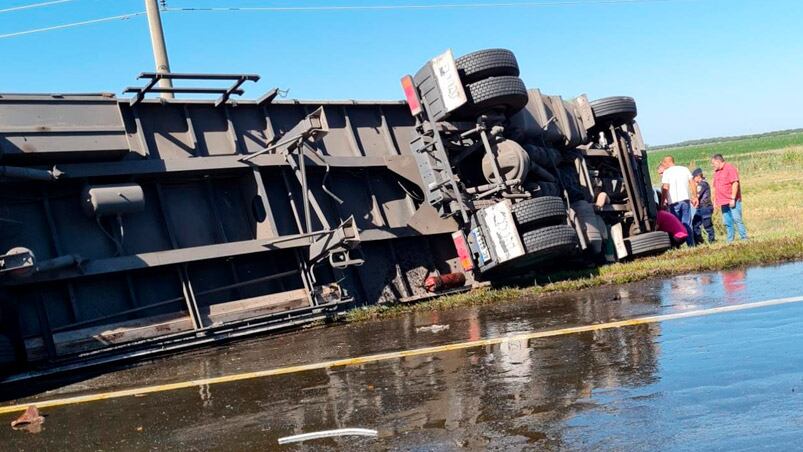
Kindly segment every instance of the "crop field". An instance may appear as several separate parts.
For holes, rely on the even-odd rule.
[[[769,151],[781,151],[803,145],[803,130],[785,133],[775,133],[740,139],[729,139],[721,141],[714,141],[707,143],[684,146],[678,146],[662,147],[648,153],[653,167],[657,167],[658,162],[665,156],[671,154],[679,164],[689,165],[692,169],[698,165],[704,169],[710,166],[709,160],[711,155],[719,153],[729,159],[746,157],[755,153],[765,153]]]

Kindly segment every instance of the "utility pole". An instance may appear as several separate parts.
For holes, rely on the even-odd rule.
[[[156,72],[161,73],[169,73],[170,69],[162,25],[158,4],[158,0],[145,0],[146,9],[154,58],[156,67]],[[159,86],[163,88],[172,88],[172,81],[169,79],[160,79]],[[173,93],[162,93],[161,97],[165,99],[170,99],[174,98]]]

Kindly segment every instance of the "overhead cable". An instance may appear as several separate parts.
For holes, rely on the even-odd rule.
[[[329,6],[290,6],[282,7],[276,6],[254,7],[202,7],[162,8],[164,12],[234,12],[241,11],[292,12],[382,10],[419,10],[468,8],[522,8],[568,6],[597,4],[601,5],[614,4],[663,3],[678,1],[696,1],[694,0],[561,0],[541,2],[506,2],[419,4],[409,5],[351,5]],[[0,34],[0,39],[8,38],[105,22],[128,19],[147,14],[142,11],[132,13],[58,25],[9,33]],[[55,0],[51,1],[26,5],[0,10],[0,13],[73,1],[76,0]]]
[[[50,1],[42,2],[30,4],[4,8],[0,9],[0,13],[5,13],[18,11],[36,8],[49,6],[59,4],[72,2],[76,0],[52,0]]]
[[[177,8],[167,7],[162,11],[173,12],[222,12],[245,11],[292,12],[333,11],[378,10],[410,10],[472,8],[500,8],[565,6],[599,4],[619,4],[652,3],[679,1],[694,1],[691,0],[564,0],[565,1],[527,2],[503,2],[424,4],[402,5],[341,5],[319,6],[276,6],[218,7],[183,7]]]
[[[112,21],[121,20],[125,20],[146,14],[143,10],[142,12],[138,12],[89,20],[64,24],[41,28],[21,31],[3,34],[0,34],[0,39],[8,38],[44,32],[63,29],[78,27],[80,26]]]

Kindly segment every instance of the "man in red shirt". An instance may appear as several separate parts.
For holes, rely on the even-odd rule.
[[[711,160],[714,171],[714,178],[713,178],[716,202],[722,211],[723,219],[727,232],[727,242],[732,242],[734,238],[734,225],[738,231],[741,240],[747,240],[747,233],[742,218],[742,202],[738,170],[732,165],[725,162],[724,157],[720,154],[715,154]]]

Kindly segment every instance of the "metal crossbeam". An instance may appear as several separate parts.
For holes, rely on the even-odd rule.
[[[135,87],[127,87],[123,93],[136,93],[129,101],[132,106],[142,101],[147,93],[163,93],[222,94],[215,102],[216,107],[226,103],[231,95],[242,95],[244,91],[240,88],[244,83],[249,81],[256,82],[260,80],[260,76],[256,74],[214,74],[192,73],[166,73],[144,72],[138,76],[138,79],[149,79],[149,81],[143,88]],[[231,80],[235,82],[227,88],[183,87],[156,87],[159,81],[164,79],[171,80]]]

